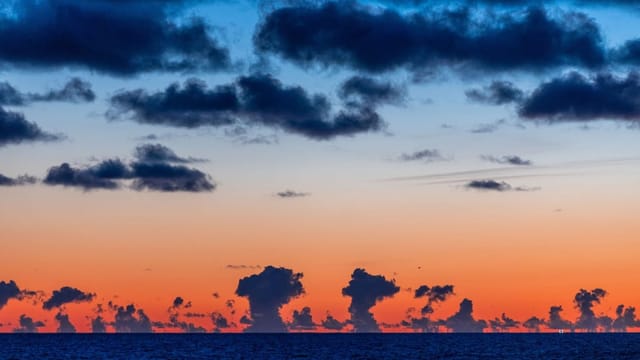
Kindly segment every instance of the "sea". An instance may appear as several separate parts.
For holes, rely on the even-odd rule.
[[[611,334],[502,334],[100,334],[0,334],[0,359],[321,359],[640,359],[640,334],[623,333]]]

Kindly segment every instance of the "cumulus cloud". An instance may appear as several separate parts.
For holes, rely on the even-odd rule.
[[[50,133],[43,130],[35,123],[27,121],[22,113],[7,111],[0,106],[0,147],[12,144],[17,144],[35,142],[39,141],[44,142],[58,141],[64,139],[63,135]]]
[[[327,314],[326,319],[322,320],[321,325],[324,329],[334,331],[341,331],[347,324],[346,322],[342,322],[333,317],[331,314]]]
[[[491,320],[489,320],[489,324],[493,332],[498,332],[509,331],[510,329],[517,328],[520,324],[520,322],[508,317],[504,312],[501,317],[497,317]]]
[[[97,317],[91,320],[91,329],[92,333],[106,333],[107,331],[107,324],[102,316],[97,316]]]
[[[220,332],[225,329],[227,329],[231,327],[235,327],[235,324],[229,322],[229,321],[222,313],[218,312],[213,312],[211,315],[211,319],[213,323],[214,327],[214,332]]]
[[[551,306],[549,312],[549,316],[548,327],[551,329],[564,330],[573,328],[573,323],[570,321],[563,318],[561,314],[563,310],[562,306]]]
[[[152,332],[152,322],[142,309],[136,309],[135,305],[130,304],[125,307],[121,306],[115,307],[116,313],[113,325],[117,333],[148,333]]]
[[[354,2],[344,3],[328,1],[315,5],[296,5],[279,8],[267,15],[254,35],[254,45],[260,52],[274,54],[303,66],[318,65],[329,67],[343,67],[373,73],[385,72],[401,68],[418,73],[431,72],[440,65],[456,69],[475,69],[487,71],[526,70],[543,70],[565,65],[599,67],[606,63],[606,52],[599,29],[592,19],[581,13],[556,11],[552,13],[541,7],[531,6],[522,11],[487,15],[467,8],[439,10],[403,14],[390,8],[377,11]]]
[[[522,191],[522,192],[539,190],[538,188],[518,187],[514,187],[507,183],[503,181],[498,181],[490,179],[486,179],[482,180],[472,180],[465,184],[464,186],[468,189],[483,191],[508,192],[506,191]]]
[[[574,326],[579,329],[584,329],[590,331],[595,331],[598,326],[598,319],[593,311],[593,307],[601,302],[601,300],[608,294],[604,289],[597,288],[590,291],[581,288],[574,298],[574,304],[579,311],[580,315]]]
[[[338,93],[345,103],[357,106],[374,106],[382,104],[402,104],[406,98],[406,89],[399,85],[394,84],[390,82],[377,80],[373,78],[364,76],[353,76],[341,84]]]
[[[625,77],[620,77],[610,73],[604,72],[591,76],[587,76],[574,71],[543,83],[524,98],[518,109],[519,116],[528,119],[539,119],[551,123],[559,122],[576,121],[582,122],[603,119],[620,120],[634,122],[640,121],[640,73],[631,72]]]
[[[204,159],[188,158],[180,157],[171,149],[161,144],[143,144],[136,147],[134,151],[134,157],[139,161],[145,163],[185,163],[204,162]]]
[[[540,332],[541,327],[545,325],[547,325],[546,324],[545,320],[537,317],[533,316],[522,323],[523,327],[529,330],[530,331],[536,332]]]
[[[55,315],[55,319],[58,324],[58,328],[57,328],[56,332],[61,333],[76,333],[76,329],[74,325],[70,322],[68,314],[64,314],[60,312]]]
[[[626,307],[622,304],[616,307],[616,317],[612,324],[612,328],[617,331],[626,332],[627,328],[634,327],[640,327],[640,320],[636,316],[636,307]]]
[[[385,124],[376,112],[374,106],[368,102],[360,106],[349,106],[337,112],[330,111],[332,107],[328,97],[318,94],[311,94],[299,86],[286,86],[268,74],[253,74],[248,76],[240,76],[235,82],[209,89],[203,81],[196,79],[189,79],[182,87],[176,83],[162,91],[150,94],[141,89],[121,92],[110,98],[111,108],[107,114],[111,119],[128,118],[140,123],[189,128],[208,126],[216,127],[240,123],[273,128],[317,140],[327,140],[339,136],[349,136],[364,132],[381,130]]]
[[[130,75],[143,72],[160,71],[222,70],[230,68],[231,64],[227,50],[210,34],[210,30],[202,18],[193,17],[179,23],[172,21],[164,3],[156,1],[130,1],[125,7],[121,2],[108,0],[87,1],[79,0],[44,0],[40,1],[15,1],[9,3],[7,11],[0,14],[0,63],[20,68],[83,68],[116,75]]]
[[[454,285],[443,285],[445,286],[436,285],[432,287],[425,285],[421,285],[415,290],[414,295],[415,298],[420,298],[424,297],[427,298],[427,303],[421,310],[422,315],[426,315],[434,312],[433,305],[444,301],[451,296],[454,295]]]
[[[244,330],[247,332],[286,332],[287,328],[282,319],[279,313],[281,307],[286,304],[292,299],[304,294],[304,288],[301,280],[304,274],[300,273],[295,273],[290,269],[279,267],[267,266],[261,273],[253,275],[240,279],[236,292],[237,296],[247,297],[249,301],[251,320],[251,325]]]
[[[38,181],[35,177],[27,175],[22,175],[15,178],[11,178],[6,176],[2,174],[0,174],[0,187],[3,186],[14,186],[29,185],[34,184]]]
[[[516,103],[520,101],[524,95],[523,91],[516,87],[512,82],[506,81],[493,81],[490,85],[486,86],[481,89],[471,89],[466,91],[465,94],[468,99],[475,102],[484,103],[494,105],[502,105],[512,103]]]
[[[19,320],[19,327],[12,330],[17,333],[37,333],[39,328],[44,327],[45,323],[41,321],[35,321],[30,317],[24,314],[21,314]]]
[[[533,161],[524,159],[519,156],[515,155],[507,155],[498,157],[490,155],[482,155],[481,158],[486,161],[499,164],[515,165],[520,166],[528,166],[533,165]]]
[[[473,316],[473,302],[470,300],[465,298],[460,304],[459,311],[444,321],[446,322],[443,324],[454,332],[471,333],[481,332],[488,326],[484,320],[476,320]]]
[[[187,160],[178,156],[171,150],[161,145],[152,145],[153,149],[143,146],[137,148],[136,153],[137,160],[127,163],[119,159],[108,159],[91,166],[76,168],[66,163],[51,167],[43,181],[45,184],[54,186],[77,187],[87,191],[99,189],[105,189],[109,190],[120,189],[123,185],[122,180],[131,180],[131,188],[138,191],[147,190],[165,192],[209,192],[214,190],[216,186],[210,176],[199,170],[182,165],[175,165],[176,159]]]
[[[58,290],[54,290],[52,296],[43,303],[43,309],[48,310],[70,303],[89,302],[93,300],[96,295],[91,293],[86,293],[76,288],[65,286]]]
[[[349,309],[351,316],[350,322],[353,324],[355,332],[379,332],[380,330],[377,322],[369,310],[385,298],[392,297],[401,289],[396,285],[394,280],[387,280],[383,275],[371,275],[364,269],[358,268],[353,271],[349,284],[341,290],[343,295],[351,297],[351,302]]]
[[[310,307],[304,307],[300,310],[294,310],[292,314],[292,321],[288,325],[289,329],[294,330],[315,330],[317,326],[314,322],[312,316]]]
[[[14,299],[20,299],[22,291],[17,285],[15,281],[11,280],[8,282],[0,281],[0,310],[7,304],[9,300]]]

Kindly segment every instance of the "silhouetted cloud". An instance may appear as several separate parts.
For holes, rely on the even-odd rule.
[[[597,288],[590,291],[581,288],[574,298],[574,304],[579,311],[580,315],[574,326],[579,329],[584,329],[590,331],[595,331],[598,326],[598,319],[593,310],[594,304],[599,304],[603,298],[607,295],[607,291]]]
[[[284,190],[286,191],[277,192],[276,195],[277,196],[281,198],[292,198],[305,197],[310,195],[309,193],[299,192],[298,192],[291,190]]]
[[[210,35],[209,28],[201,17],[192,17],[178,23],[171,20],[163,2],[153,1],[139,2],[128,2],[125,7],[121,2],[108,0],[87,1],[79,0],[44,0],[40,1],[12,1],[6,11],[0,14],[0,62],[11,66],[27,68],[85,68],[111,74],[126,75],[150,71],[220,70],[229,68],[231,64],[227,49],[221,46],[218,41]]]
[[[542,70],[564,65],[599,67],[606,63],[606,52],[599,29],[592,19],[581,13],[555,11],[551,13],[540,7],[531,6],[522,11],[483,16],[466,8],[440,10],[435,7],[429,11],[404,14],[390,8],[374,11],[355,2],[344,3],[328,1],[315,5],[299,5],[279,8],[267,15],[254,35],[254,43],[259,52],[276,54],[283,58],[304,66],[317,64],[330,67],[339,66],[372,73],[377,73],[403,68],[419,74],[432,72],[439,66],[449,66],[456,69],[501,70]]]
[[[4,174],[0,174],[0,187],[3,186],[14,186],[29,185],[34,184],[38,181],[35,177],[27,175],[22,175],[15,178],[11,178],[3,175]]]
[[[377,131],[383,128],[384,122],[375,111],[373,104],[366,103],[360,106],[348,106],[344,109],[332,114],[330,100],[324,95],[310,94],[300,86],[285,86],[278,80],[267,74],[255,74],[240,77],[232,84],[222,85],[210,90],[203,81],[196,79],[187,80],[183,87],[175,83],[163,91],[152,94],[140,89],[120,92],[110,99],[111,108],[106,115],[114,120],[129,115],[131,119],[139,123],[191,128],[206,126],[224,126],[242,122],[247,125],[259,125],[278,129],[318,140],[326,140],[339,136],[348,136],[367,131]]]
[[[640,320],[636,316],[636,307],[626,307],[622,304],[616,307],[616,318],[612,324],[612,328],[617,331],[626,332],[628,327],[640,327]]]
[[[401,86],[393,84],[390,82],[380,81],[370,77],[362,76],[353,76],[342,83],[338,93],[345,103],[357,106],[376,106],[382,104],[400,104],[406,99],[406,89]]]
[[[171,150],[157,143],[153,149],[138,147],[136,154],[138,160],[128,164],[119,159],[110,159],[102,161],[96,165],[79,168],[75,168],[66,163],[50,168],[43,182],[48,185],[56,185],[70,187],[79,187],[86,191],[98,189],[105,189],[112,190],[122,188],[122,180],[132,180],[131,188],[138,191],[147,190],[166,192],[206,192],[213,191],[216,186],[210,176],[194,168],[171,164],[177,160],[168,158],[172,156],[179,159],[185,159],[179,157]],[[163,153],[150,153],[156,149]]]
[[[551,329],[564,330],[573,328],[573,324],[569,321],[562,318],[561,313],[563,310],[562,306],[551,306],[549,312],[549,316],[548,327]]]
[[[481,332],[488,326],[484,320],[475,320],[473,317],[473,304],[471,300],[465,298],[460,304],[459,311],[452,316],[445,320],[444,325],[454,332],[472,333]]]
[[[55,315],[55,319],[58,324],[58,327],[56,331],[58,333],[76,333],[76,329],[74,325],[70,322],[68,314],[64,314],[60,312]]]
[[[286,332],[287,329],[279,313],[280,308],[294,298],[298,297],[304,293],[304,287],[300,280],[304,275],[301,273],[295,273],[291,270],[283,267],[278,268],[271,266],[266,266],[262,272],[240,279],[236,292],[237,296],[247,297],[249,302],[252,324],[244,330],[247,332]]]
[[[121,306],[116,307],[115,321],[114,321],[113,325],[117,333],[148,333],[152,332],[152,324],[149,318],[142,309],[138,309],[132,304],[130,304],[125,307]]]
[[[509,331],[510,329],[517,328],[520,324],[520,322],[508,317],[504,312],[499,319],[498,316],[492,320],[489,320],[489,324],[492,329],[492,331],[496,332]]]
[[[1,147],[11,144],[17,144],[40,141],[44,142],[51,141],[58,141],[64,138],[62,135],[49,133],[44,131],[35,123],[27,121],[22,113],[7,111],[0,106],[0,147]]]
[[[445,301],[449,297],[454,294],[454,285],[446,285],[442,286],[436,285],[432,287],[425,285],[421,285],[415,290],[414,295],[415,298],[427,297],[427,303],[421,310],[422,315],[430,314],[434,312],[433,304]]]
[[[364,269],[358,268],[353,271],[349,284],[341,290],[343,295],[351,297],[351,302],[349,309],[351,316],[350,322],[353,324],[355,332],[380,332],[379,326],[370,310],[377,303],[387,297],[393,297],[401,289],[396,285],[394,280],[387,280],[383,275],[371,275]]]
[[[465,92],[467,98],[472,101],[495,105],[501,105],[511,103],[516,103],[520,101],[524,95],[523,91],[519,89],[512,83],[508,81],[493,81],[491,84],[481,89],[472,89]]]
[[[184,158],[179,156],[171,149],[161,144],[143,144],[136,147],[134,151],[134,157],[139,161],[145,163],[187,163],[204,162],[204,159],[188,158]]]
[[[489,155],[482,155],[481,158],[486,161],[500,164],[504,164],[524,166],[528,166],[533,164],[532,161],[524,159],[516,155],[508,155],[497,157]]]
[[[498,181],[490,179],[486,179],[482,180],[472,180],[465,184],[464,186],[468,189],[484,191],[493,191],[497,192],[516,191],[526,192],[527,191],[534,191],[539,190],[539,188],[519,187],[514,187],[507,183],[503,181]]]
[[[227,318],[222,314],[218,312],[213,312],[211,315],[211,319],[213,323],[214,327],[214,332],[220,332],[224,329],[227,329],[233,326],[235,326],[235,324],[231,324]]]
[[[537,317],[533,316],[522,323],[523,327],[529,330],[530,331],[536,332],[540,332],[541,327],[547,324],[544,320]]]
[[[529,119],[541,119],[549,123],[571,121],[588,121],[604,119],[622,120],[636,122],[640,119],[640,74],[636,72],[630,72],[626,78],[604,72],[588,77],[574,71],[539,85],[532,93],[525,97],[518,110],[519,116]]]
[[[51,90],[44,93],[24,93],[19,91],[10,84],[6,82],[0,82],[0,105],[21,106],[26,105],[32,102],[51,102],[55,101],[79,103],[82,102],[90,102],[94,101],[96,96],[91,87],[91,84],[79,78],[71,78],[61,89]]]
[[[44,327],[45,323],[41,321],[35,321],[30,317],[24,314],[21,314],[19,320],[19,327],[12,330],[17,333],[37,333],[39,328]]]
[[[206,174],[196,169],[178,165],[173,165],[161,163],[145,163],[138,162],[131,164],[134,176],[132,188],[139,191],[144,190],[148,190],[166,192],[176,192],[180,191],[187,192],[207,192],[212,191],[216,188],[216,184],[212,182],[211,178]]]
[[[347,325],[346,322],[342,322],[336,319],[331,315],[327,313],[327,317],[323,320],[322,319],[321,325],[323,328],[327,330],[340,331]]]
[[[399,160],[404,161],[423,161],[428,162],[445,160],[446,158],[436,149],[427,149],[423,150],[417,151],[410,153],[404,153],[399,156]]]
[[[20,288],[17,285],[15,281],[11,280],[8,282],[0,281],[0,310],[7,304],[9,300],[14,299],[19,299],[22,292]]]
[[[97,316],[97,317],[91,320],[91,329],[92,333],[106,333],[107,331],[107,327],[106,329],[107,324],[102,316]]]
[[[43,309],[50,310],[56,307],[59,307],[65,304],[75,302],[89,302],[93,300],[96,295],[91,293],[86,293],[76,288],[65,286],[58,290],[54,290],[52,296],[43,303]]]
[[[304,307],[300,310],[294,310],[292,314],[292,322],[288,324],[289,329],[294,330],[315,330],[317,326],[314,322],[312,316],[310,307]]]

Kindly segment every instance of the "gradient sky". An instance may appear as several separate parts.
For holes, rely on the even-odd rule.
[[[42,323],[39,332],[60,330],[56,314],[67,315],[77,331],[92,331],[91,320],[101,315],[109,332],[117,331],[114,315],[131,303],[153,321],[153,331],[217,330],[242,332],[241,316],[253,317],[248,298],[272,304],[290,329],[294,310],[310,307],[316,331],[329,331],[321,323],[329,314],[345,325],[342,331],[358,330],[350,304],[352,299],[342,293],[357,268],[400,288],[369,309],[381,331],[417,331],[410,322],[425,316],[438,331],[456,330],[447,324],[465,298],[473,301],[473,318],[488,322],[503,314],[522,323],[533,316],[544,319],[541,331],[557,331],[549,317],[550,306],[563,306],[562,316],[577,330],[611,330],[603,316],[615,321],[617,305],[640,306],[639,276],[640,146],[638,142],[640,119],[640,42],[636,43],[640,4],[634,1],[460,1],[351,1],[347,2],[136,0],[27,0],[0,5],[0,282],[0,332],[14,332],[22,314]],[[305,294],[285,293],[274,303],[280,287],[264,275],[266,295],[238,296],[239,280],[255,274],[267,274],[268,269],[301,273]],[[421,285],[454,285],[454,294],[433,303],[434,313],[420,315],[427,298],[415,298],[415,290]],[[182,99],[157,103],[171,84],[179,84],[178,93],[190,78],[204,82],[207,94],[184,93]],[[239,105],[221,112],[209,97],[222,84],[238,93]],[[79,289],[88,298],[71,300],[45,311],[42,305],[64,286]],[[92,167],[108,159],[119,159],[128,173],[119,177],[100,177]],[[144,159],[134,151],[155,146],[180,159]],[[356,131],[334,126],[341,110],[356,119]],[[244,80],[270,82],[274,90],[247,90]],[[17,129],[14,122],[38,124],[38,135]],[[75,172],[71,177],[53,177],[63,162]],[[314,107],[319,97],[332,106],[329,115]],[[360,295],[376,298],[377,284],[372,281]],[[20,294],[7,295],[8,282],[15,281]],[[492,330],[531,331],[520,324]],[[348,79],[366,80],[346,93]],[[229,327],[216,326],[211,316],[226,318]],[[116,183],[114,190],[96,187],[101,180]],[[638,330],[640,323],[633,318],[623,329]],[[162,29],[146,35],[145,21]],[[371,111],[377,116],[379,127],[366,122]],[[574,299],[581,289],[587,289],[587,301]],[[185,179],[160,170],[185,171]],[[318,136],[318,122],[332,130]],[[368,30],[369,38],[349,25]],[[9,99],[9,86],[20,99]],[[280,89],[280,103],[270,99]],[[97,12],[111,20],[94,20]],[[225,115],[233,124],[219,125]],[[172,307],[177,296],[185,302]],[[149,176],[137,167],[148,166]],[[260,42],[260,33],[272,41]]]

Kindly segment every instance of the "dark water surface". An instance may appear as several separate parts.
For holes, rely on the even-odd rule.
[[[172,334],[110,334],[102,335],[80,334],[69,335],[57,334],[2,334],[0,338],[0,359],[640,359],[640,334],[384,334],[186,334],[182,335]]]

